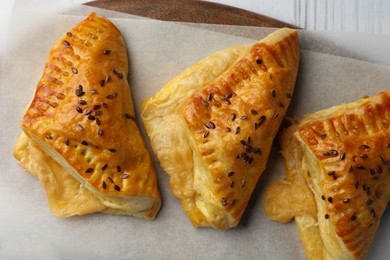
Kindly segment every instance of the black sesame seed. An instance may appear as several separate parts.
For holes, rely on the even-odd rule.
[[[46,137],[46,139],[51,140],[53,139],[51,135],[47,134]]]
[[[99,116],[103,114],[104,113],[100,110],[98,110],[94,112],[96,116]]]
[[[272,118],[274,120],[278,117],[278,113],[275,113]]]
[[[98,126],[101,125],[101,122],[99,118],[96,118],[96,123]]]
[[[85,172],[85,173],[89,173],[93,172],[93,168],[88,168]]]
[[[236,172],[229,172],[228,175],[228,177],[232,177],[235,173]]]
[[[75,75],[76,73],[77,75],[78,71],[76,68],[72,67],[72,71]]]
[[[283,103],[281,102],[280,101],[278,105],[280,106],[278,107],[284,108],[285,107]]]
[[[241,181],[241,187],[245,187],[246,183],[244,179]]]
[[[103,129],[101,128],[99,128],[98,133],[98,134],[101,138],[103,135]]]
[[[247,120],[248,118],[248,116],[244,115],[242,117],[241,115],[241,120]]]
[[[115,190],[120,191],[120,187],[117,185],[115,185],[114,188]]]
[[[372,199],[368,199],[366,203],[367,206],[371,205],[374,201]]]
[[[385,146],[388,148],[390,148],[390,143],[389,143]]]
[[[80,89],[76,89],[75,93],[76,95],[76,96],[80,97],[84,95],[86,93]]]
[[[90,115],[92,112],[92,110],[88,109],[86,110],[85,110],[84,114],[86,115]]]
[[[106,165],[102,166],[101,170],[104,171],[107,169],[108,165],[109,164],[104,164]]]
[[[379,166],[377,168],[377,173],[380,174],[383,172],[382,168],[383,167]]]
[[[247,140],[248,146],[251,142],[251,138],[252,137],[248,136]]]
[[[228,100],[224,100],[223,102],[227,105],[231,105],[231,102]]]
[[[225,97],[225,99],[229,99],[233,97],[233,93],[228,93]]]
[[[236,199],[232,199],[230,203],[231,206],[234,206],[235,205],[237,200]]]
[[[107,103],[103,102],[102,101],[102,105],[105,109],[106,108],[108,107]]]
[[[112,183],[114,183],[113,179],[110,177],[108,177],[108,180]]]
[[[357,181],[355,181],[354,185],[357,190],[359,186],[359,182]]]
[[[240,142],[242,145],[246,145],[246,142],[244,140],[240,140]]]
[[[271,92],[272,97],[276,98],[274,97],[276,97],[276,92],[277,91],[273,90]]]
[[[222,198],[221,201],[222,205],[225,206],[227,205],[227,202],[225,198]]]
[[[105,82],[107,83],[111,81],[111,77],[110,74],[107,74],[105,78]]]
[[[366,168],[362,165],[357,165],[357,168],[360,170],[365,170]]]
[[[70,36],[68,37],[72,36],[72,33],[70,32],[65,33],[68,35],[66,36]]]
[[[208,101],[211,101],[213,97],[212,93],[209,93],[208,96]]]
[[[115,148],[111,148],[107,150],[111,151],[109,152],[115,153],[116,151],[116,149]]]
[[[344,198],[343,201],[344,205],[345,204],[350,202],[350,199],[348,198]]]
[[[352,215],[351,217],[351,221],[355,221],[357,217],[355,216],[357,215]]]
[[[332,197],[328,197],[328,201],[329,203],[333,203],[333,198]]]
[[[79,107],[77,107],[76,110],[78,113],[83,113],[82,109]]]
[[[70,43],[68,41],[64,40],[63,43],[65,46],[69,47],[70,45]]]
[[[373,210],[375,209],[371,209],[370,215],[373,217],[377,216],[376,215],[375,211]]]
[[[226,128],[226,132],[231,132],[231,128],[227,127]]]
[[[321,197],[322,200],[325,200],[325,196],[323,194]]]
[[[105,97],[108,99],[113,99],[117,96],[114,94],[110,94]]]
[[[101,106],[97,104],[98,105],[94,105],[93,109],[96,110],[100,109],[101,107]]]
[[[252,109],[250,111],[252,115],[257,115],[258,113],[258,112]]]
[[[121,168],[118,164],[117,167],[117,172],[121,172]]]
[[[256,58],[256,63],[260,65],[263,63],[262,59],[258,58],[257,60]]]
[[[329,176],[333,176],[337,173],[334,171],[330,171],[330,173],[329,171],[327,175]]]
[[[66,146],[69,146],[70,144],[70,142],[68,138],[65,138],[64,142]]]
[[[360,146],[360,148],[366,150],[370,149],[371,148],[367,145],[364,144]]]
[[[126,179],[130,176],[127,174],[122,174],[121,177],[121,179]]]
[[[340,160],[343,160],[341,161],[345,160],[346,154],[344,153],[343,152],[340,156]]]
[[[209,121],[209,122],[205,124],[205,127],[209,129],[215,129],[216,126],[215,125],[213,122]]]
[[[97,94],[99,92],[96,90],[90,90],[89,92],[92,94]]]
[[[230,182],[230,187],[233,188],[234,186],[234,181]]]
[[[370,173],[373,177],[374,176],[376,172],[375,171],[374,169],[370,169]]]
[[[86,105],[88,103],[84,100],[80,100],[79,99],[78,104],[82,105]]]
[[[107,55],[109,55],[111,52],[111,50],[104,50],[104,54]]]
[[[93,121],[94,119],[95,121],[95,116],[91,115],[90,116],[89,114],[88,119]]]
[[[105,84],[105,80],[101,80],[100,82],[100,86],[103,87]]]
[[[210,131],[206,130],[203,137],[205,138],[209,136],[209,132]]]
[[[236,129],[235,134],[239,134],[241,129],[239,125]]]
[[[324,139],[328,136],[326,134],[322,134],[319,136],[321,139]]]
[[[329,152],[331,156],[338,156],[339,152],[338,154],[338,151],[334,150],[330,150]]]
[[[81,143],[86,146],[88,146],[88,142],[84,140],[81,142]]]
[[[102,185],[103,189],[106,189],[107,186],[105,181],[103,181]]]
[[[231,120],[234,121],[236,117],[236,115],[237,114],[233,113],[231,115]]]
[[[77,124],[76,127],[79,131],[83,131],[84,130],[83,126],[82,126],[79,124]]]
[[[366,154],[362,154],[361,153],[360,158],[364,159],[368,158],[368,155]]]
[[[324,218],[327,219],[329,219],[329,214],[325,214]]]
[[[262,154],[262,150],[259,148],[255,148],[253,151],[254,154]]]

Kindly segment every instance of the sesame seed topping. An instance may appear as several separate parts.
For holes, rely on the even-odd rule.
[[[239,134],[241,129],[239,125],[236,129],[235,134]]]
[[[226,132],[231,132],[231,128],[227,127],[226,128]]]
[[[112,183],[114,183],[113,179],[110,177],[108,177],[108,180]]]
[[[360,158],[364,159],[368,158],[368,155],[366,154],[362,154],[361,153]]]
[[[83,131],[84,130],[83,126],[82,126],[79,124],[77,124],[76,127],[79,131]]]
[[[284,108],[285,107],[283,103],[281,102],[280,101],[278,105],[280,106],[278,107]]]
[[[80,100],[77,102],[81,105],[85,105],[88,103],[84,100]]]
[[[65,138],[64,142],[66,146],[69,146],[70,144],[70,142],[68,138]]]
[[[370,215],[373,217],[377,216],[376,215],[375,211],[373,210],[375,209],[371,209]]]
[[[103,51],[105,52],[102,52],[106,55],[109,55],[111,52],[111,50],[107,50],[109,49]]]
[[[111,77],[110,74],[107,74],[105,78],[105,82],[107,83],[111,81]]]
[[[115,94],[110,94],[105,97],[108,99],[113,99],[117,96],[116,92]]]
[[[323,153],[323,156],[330,156],[335,157],[333,156],[338,156],[339,152],[338,154],[338,151],[334,150],[331,150],[328,152]]]
[[[122,174],[121,177],[121,179],[126,179],[130,176],[127,174]]]
[[[230,182],[230,187],[233,188],[234,186],[234,181]]]
[[[245,187],[246,182],[244,181],[246,180],[242,179],[241,184],[242,189],[244,187]]]
[[[107,103],[103,102],[101,103],[104,108],[107,108],[108,107]]]
[[[234,172],[229,172],[227,176],[230,177],[231,177],[236,173]]]
[[[351,173],[353,172],[353,166],[350,166],[348,172]]]
[[[205,138],[209,136],[209,132],[210,131],[206,130],[203,137]]]
[[[324,218],[327,219],[329,219],[329,214],[325,214]]]
[[[99,116],[103,114],[104,113],[100,110],[98,110],[94,112],[96,116]]]
[[[124,78],[123,77],[123,73],[121,72],[117,72],[114,67],[113,70],[112,70],[115,75],[120,79]]]
[[[355,216],[357,215],[352,215],[351,217],[351,221],[355,221],[357,217]]]
[[[94,119],[95,121],[95,116],[91,115],[90,116],[89,114],[88,119],[93,121]]]
[[[65,33],[68,35],[66,36],[70,36],[68,37],[72,36],[72,33],[70,32]]]
[[[343,152],[340,156],[340,160],[343,160],[341,161],[345,160],[346,154],[344,153]]]
[[[374,176],[376,172],[375,171],[375,170],[371,168],[370,170],[370,174],[373,176]]]
[[[377,168],[377,173],[380,174],[382,173],[382,168],[383,167],[379,166]]]
[[[51,140],[52,140],[52,136],[49,134],[47,134],[46,137],[46,139]]]
[[[103,135],[103,129],[101,128],[99,128],[98,132],[98,136],[102,137]]]
[[[290,99],[292,96],[292,94],[290,93],[288,93],[287,92],[286,97]]]
[[[207,101],[203,100],[201,100],[202,105],[206,106],[210,105],[209,104]]]
[[[101,125],[101,122],[99,118],[96,118],[96,123],[98,126]]]
[[[92,112],[92,110],[88,109],[86,110],[85,110],[84,114],[86,115],[90,115]]]
[[[244,140],[240,140],[240,142],[242,145],[246,145],[246,142]]]
[[[359,182],[357,181],[355,181],[354,185],[357,190],[359,186]]]
[[[78,71],[76,68],[72,67],[72,71],[75,75],[76,73],[77,75]]]
[[[333,198],[332,197],[328,197],[328,201],[329,203],[333,203]]]
[[[121,172],[121,168],[118,164],[117,167],[117,172]]]
[[[236,115],[237,114],[233,113],[231,115],[231,120],[234,121],[236,117]]]
[[[93,168],[88,168],[85,172],[85,173],[89,173],[93,172]]]
[[[370,149],[371,148],[367,145],[364,144],[360,146],[360,148],[366,150]]]
[[[255,148],[253,151],[254,154],[260,154],[258,155],[262,154],[262,150],[259,148]]]
[[[231,102],[228,100],[224,100],[223,102],[227,105],[231,105]]]
[[[76,107],[76,111],[79,113],[83,113],[82,109],[80,107]]]
[[[92,94],[97,94],[99,92],[96,90],[90,90],[89,92]]]
[[[389,143],[385,146],[388,148],[390,148],[390,143]]]
[[[106,165],[102,166],[101,170],[104,171],[107,169],[108,165],[109,164],[104,164]]]
[[[374,201],[372,199],[368,199],[366,203],[367,206],[371,205]]]
[[[63,43],[65,46],[69,47],[70,45],[70,43],[68,41],[64,40]]]
[[[101,106],[97,104],[98,105],[94,105],[93,109],[96,110],[100,109],[101,107]]]
[[[366,168],[362,165],[357,165],[357,168],[360,170],[365,170]]]
[[[208,96],[208,101],[211,101],[213,97],[212,93],[209,93]]]
[[[324,139],[328,136],[326,134],[322,134],[319,136],[321,139]]]
[[[344,198],[343,201],[344,205],[345,204],[350,202],[350,199],[348,198]]]
[[[236,199],[232,199],[230,203],[231,206],[234,206],[235,205],[237,200]]]
[[[76,96],[80,97],[84,95],[85,94],[84,90],[83,92],[81,88],[80,90],[79,88],[75,90],[75,92]]]
[[[209,122],[205,124],[205,127],[209,129],[215,129],[216,126],[215,125],[213,122],[209,121]]]
[[[116,149],[115,148],[111,148],[107,150],[111,151],[109,152],[115,153],[116,151]]]
[[[81,143],[86,146],[88,146],[88,142],[84,140],[81,142]]]
[[[103,189],[106,189],[107,186],[105,181],[103,181],[102,184]]]
[[[251,142],[251,138],[252,137],[248,136],[247,141],[248,144],[252,143]]]
[[[275,113],[272,118],[274,120],[278,117],[278,113]]]
[[[120,191],[120,187],[117,185],[115,185],[114,188],[115,190]]]
[[[244,115],[242,117],[241,115],[241,120],[247,120],[248,118],[248,116]]]
[[[256,62],[257,64],[261,65],[263,63],[262,59],[258,58],[257,57]]]
[[[323,194],[321,197],[322,200],[325,200],[325,196]]]
[[[227,202],[225,198],[222,198],[221,201],[222,205],[225,206],[227,205]]]
[[[277,91],[273,90],[271,92],[272,97],[276,98],[274,97],[276,97],[276,92]]]
[[[233,97],[233,93],[229,92],[231,93],[228,93],[225,97],[225,99],[229,99]]]
[[[257,115],[258,113],[258,112],[252,109],[250,111],[252,115]]]

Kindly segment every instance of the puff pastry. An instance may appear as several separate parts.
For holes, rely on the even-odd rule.
[[[277,181],[267,188],[263,206],[265,212],[271,219],[282,222],[287,222],[294,218],[298,227],[306,253],[309,259],[363,259],[367,252],[380,222],[381,217],[390,199],[390,176],[389,172],[390,158],[390,91],[385,91],[375,96],[362,99],[352,103],[337,106],[308,115],[292,126],[282,132],[280,143],[286,167],[286,176],[281,180]]]
[[[213,54],[189,68],[173,79],[157,93],[142,104],[142,118],[153,149],[165,171],[170,175],[170,187],[175,196],[180,199],[185,212],[194,226],[209,226],[220,229],[236,227],[259,178],[265,167],[273,139],[278,130],[281,121],[290,102],[297,74],[299,59],[298,35],[295,30],[284,28],[273,33],[264,39],[252,45],[236,46]]]
[[[61,217],[65,217],[101,211],[116,214],[126,214],[150,219],[154,218],[160,207],[161,201],[157,185],[157,180],[150,156],[143,141],[136,122],[131,94],[127,79],[128,75],[128,65],[126,49],[119,30],[108,20],[92,12],[85,20],[63,35],[50,51],[42,77],[37,86],[35,95],[22,120],[23,133],[18,141],[14,151],[15,156],[26,170],[38,176],[46,191],[50,206],[55,214]]]

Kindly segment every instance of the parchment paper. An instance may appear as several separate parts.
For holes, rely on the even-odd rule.
[[[12,26],[7,39],[8,43],[0,62],[0,175],[0,259],[287,259],[305,259],[300,239],[294,223],[284,224],[268,221],[261,209],[262,193],[267,184],[283,175],[283,166],[276,142],[267,167],[238,227],[234,229],[222,231],[193,228],[182,210],[180,203],[171,193],[168,187],[168,177],[155,161],[163,202],[163,206],[156,220],[148,221],[126,216],[117,216],[102,214],[94,214],[61,220],[50,213],[42,186],[36,178],[23,172],[11,154],[20,131],[19,124],[25,108],[32,97],[41,74],[49,50],[60,35],[83,19],[83,17],[60,15],[50,15],[15,12],[10,22]],[[138,115],[141,101],[155,93],[174,76],[200,59],[213,52],[235,44],[254,42],[256,40],[178,24],[138,19],[111,19],[121,30],[127,46],[130,65],[130,83]],[[371,95],[390,87],[390,68],[383,65],[315,52],[302,50],[302,57],[298,79],[292,105],[288,112],[289,116],[299,116],[340,103],[353,101],[365,95]],[[384,216],[367,259],[387,259],[390,251],[384,240],[389,239],[390,217],[388,212]],[[259,29],[258,38],[269,31]]]

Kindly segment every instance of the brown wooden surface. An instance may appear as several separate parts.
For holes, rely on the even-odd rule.
[[[204,1],[184,0],[101,0],[99,1],[93,1],[85,4],[87,5],[110,10],[166,21],[175,21],[197,23],[222,24],[233,25],[259,26],[264,27],[274,27],[278,28],[283,27],[290,27],[294,28],[294,26],[288,24],[259,14],[229,6]]]

